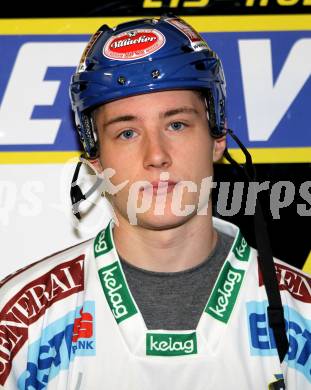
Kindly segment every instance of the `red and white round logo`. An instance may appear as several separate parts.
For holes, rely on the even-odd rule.
[[[136,29],[134,30],[130,30],[111,37],[105,44],[103,50],[103,55],[108,58],[123,61],[134,60],[145,57],[159,50],[165,43],[165,36],[159,31],[155,29]]]

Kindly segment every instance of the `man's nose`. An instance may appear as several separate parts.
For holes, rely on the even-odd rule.
[[[169,167],[172,163],[170,151],[170,146],[168,141],[163,134],[154,134],[149,135],[145,140],[144,147],[144,168],[149,169],[147,168],[153,167],[158,168]]]

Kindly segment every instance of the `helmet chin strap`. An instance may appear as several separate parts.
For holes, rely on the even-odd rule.
[[[245,162],[244,167],[236,162],[229,153],[229,152],[226,146],[224,153],[224,157],[234,166],[245,175],[248,181],[255,181],[256,179],[256,173],[255,168],[253,164],[251,155],[247,149],[240,140],[234,133],[230,128],[226,129],[226,133],[229,134],[238,145],[242,151],[245,156]]]
[[[89,160],[84,158],[82,154],[79,158],[80,161],[78,162],[72,179],[70,191],[70,195],[72,204],[72,209],[73,213],[80,221],[81,217],[79,210],[80,203],[90,197],[99,187],[102,183],[103,179],[97,171]],[[87,192],[83,194],[81,189],[77,182],[82,163],[84,163],[92,169],[96,175],[96,181]]]
[[[259,197],[261,196],[257,194],[254,218],[254,226],[255,236],[258,253],[258,261],[267,294],[269,304],[267,308],[268,320],[270,328],[272,328],[280,361],[282,363],[289,348],[289,344],[286,333],[286,328],[284,315],[284,311],[281,299],[271,246],[267,228]],[[251,155],[236,135],[228,128],[227,133],[231,136],[241,149],[245,156],[245,165],[243,166],[236,162],[229,153],[227,147],[224,152],[224,157],[243,174],[248,182],[256,181],[256,171],[252,161]]]

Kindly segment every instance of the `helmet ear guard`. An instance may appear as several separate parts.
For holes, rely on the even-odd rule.
[[[99,155],[98,140],[95,123],[94,124],[94,119],[90,112],[85,111],[78,114],[78,118],[76,118],[77,125],[77,129],[79,133],[80,139],[83,145],[85,157],[91,159],[96,159]]]
[[[204,94],[206,107],[208,114],[208,119],[211,136],[214,138],[219,138],[227,134],[226,124],[225,117],[226,119],[225,111],[225,107],[224,100],[220,100],[218,107],[218,113],[216,110],[214,98],[212,93],[210,89],[207,89]],[[218,122],[216,118],[218,114],[220,119]]]

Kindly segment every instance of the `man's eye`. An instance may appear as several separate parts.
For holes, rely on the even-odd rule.
[[[178,122],[173,122],[168,126],[172,128],[171,129],[175,130],[179,131],[177,130],[182,130],[184,129],[186,125],[184,123],[180,122],[176,121]]]
[[[132,131],[134,130],[128,129],[122,132],[118,135],[118,138],[125,139],[129,139],[133,138],[133,134],[136,132]],[[124,137],[121,136],[125,135],[124,136]]]

